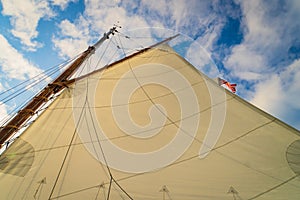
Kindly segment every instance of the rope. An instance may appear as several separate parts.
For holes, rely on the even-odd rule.
[[[122,192],[126,194],[126,195],[129,199],[133,200],[133,199],[121,186],[112,176],[113,180],[122,191]]]
[[[60,68],[56,69],[57,66],[59,66],[63,65],[63,68],[67,66],[66,63],[71,62],[77,57],[79,56],[77,54],[77,56],[69,60],[64,62],[59,65],[57,65],[46,70],[47,73],[39,73],[41,74],[34,76],[37,77],[43,75],[41,79],[37,80],[35,80],[29,84],[26,85],[21,88],[20,88],[14,93],[10,94],[7,96],[1,99],[0,101],[0,105],[3,105],[8,102],[12,100],[16,100],[14,99],[23,93],[31,91],[29,89],[35,88],[33,87],[36,86],[41,83],[48,78],[56,73],[60,70]],[[1,116],[3,117],[0,122],[2,124],[4,124],[11,120],[14,116],[15,113],[26,105],[36,94],[31,94],[33,95],[29,95],[27,98],[23,98],[22,101],[24,103],[17,106],[12,110],[5,116]],[[9,89],[2,93],[0,94],[3,94],[9,91],[17,88],[24,83],[26,83],[32,81],[32,79],[29,79]],[[6,101],[2,102],[1,101],[5,100]],[[17,95],[16,93],[17,91]]]
[[[252,200],[262,196],[265,194],[270,192],[278,188],[291,181],[299,176],[300,175],[297,175],[293,176],[285,181],[281,182],[280,184],[276,185],[273,187],[263,192],[258,194],[255,196],[248,199],[248,200]]]
[[[12,87],[1,93],[0,92],[0,96],[10,91],[19,87],[19,86],[23,86],[21,88],[14,92],[14,93],[22,90],[23,89],[27,90],[31,88],[38,83],[40,83],[44,80],[45,80],[60,70],[59,66],[63,66],[63,68],[67,66],[66,64],[73,61],[77,56],[73,58],[58,65],[56,65],[37,75]],[[1,99],[0,100],[1,101],[2,101],[8,98],[14,94],[11,94]],[[35,78],[40,77],[42,78],[37,79]],[[31,82],[28,84],[24,84],[28,82]],[[0,105],[3,104],[2,102]]]
[[[77,130],[81,120],[83,113],[84,109],[82,109],[79,117],[78,123],[77,123],[75,128],[70,142],[62,163],[57,176],[55,180],[54,184],[52,188],[48,199],[51,199],[51,197],[57,184],[59,178],[61,174],[63,167],[65,163],[70,150],[74,139],[76,135],[76,130]]]
[[[40,73],[35,76],[30,78],[31,79],[27,79],[26,81],[21,82],[18,84],[9,88],[6,90],[0,93],[0,96],[20,86],[24,86],[24,84],[31,81],[40,76],[44,76],[47,74],[44,72],[50,71],[56,68],[58,66],[54,66],[50,68],[45,71]]]
[[[107,200],[109,200],[111,187],[113,178],[111,174],[109,175],[111,175],[110,178],[109,186],[108,191]]]
[[[112,40],[110,38],[109,41],[106,46],[103,52],[98,60],[98,61],[93,70],[94,72],[97,68],[97,67],[101,61],[104,56],[105,52],[107,51],[108,47],[111,43]]]
[[[87,83],[87,87],[86,98],[85,105],[87,106],[89,113],[91,117],[92,127],[96,135],[97,142],[99,146],[102,156],[106,166],[108,172],[110,177],[110,181],[108,193],[107,200],[109,200],[110,193],[111,189],[111,184],[113,180],[119,188],[120,188],[122,192],[128,196],[128,198],[133,199],[122,187],[118,182],[114,179],[108,164],[107,159],[105,155],[105,153],[100,141],[99,136],[98,136],[96,127],[95,122],[92,116],[93,116],[91,110],[90,105],[89,107],[89,102],[87,98],[88,92],[88,85]],[[93,145],[95,152],[97,152],[96,151],[94,145]],[[97,154],[98,157],[98,154],[96,153]],[[88,82],[88,79],[87,80]]]
[[[0,105],[2,105],[13,99],[18,96],[24,93],[25,92],[29,91],[29,89],[33,89],[32,88],[48,78],[49,77],[45,77],[41,79],[33,82],[29,85],[28,86],[24,86],[24,87],[17,90],[18,91],[15,91],[19,93],[13,93],[5,97],[0,100],[1,101]]]
[[[99,193],[101,188],[103,189],[103,195],[105,200],[106,198],[105,191],[105,187],[103,182],[99,187],[99,188],[96,195],[95,200],[99,199],[98,198]]]

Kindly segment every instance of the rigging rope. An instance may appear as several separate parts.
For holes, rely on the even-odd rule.
[[[1,93],[0,96],[7,93],[8,92],[18,88],[19,86],[23,86],[22,87],[10,94],[0,99],[0,105],[4,105],[8,102],[12,100],[15,100],[15,98],[26,92],[28,92],[36,86],[46,80],[60,70],[67,66],[66,63],[72,62],[77,56],[73,58],[58,65],[52,67],[28,80],[22,82],[16,85]],[[2,118],[7,118],[8,116],[8,119],[3,119],[1,120],[1,124],[5,124],[11,117],[11,115],[21,108],[23,107],[23,105],[19,105],[19,106],[12,110],[5,116]],[[26,102],[24,105],[31,99],[36,95],[34,94],[33,94],[24,99],[22,99],[22,102]],[[63,66],[62,68],[58,66]],[[25,85],[24,86],[25,83],[29,83]],[[36,78],[41,77],[38,79]]]
[[[107,199],[105,200],[109,200],[111,188],[112,182],[113,179],[111,173],[110,175],[110,179],[108,191]]]
[[[42,75],[43,76],[45,76],[45,72],[50,71],[56,68],[58,66],[54,66],[50,68],[45,71],[42,72],[33,77],[31,77],[31,78],[19,83],[16,85],[11,87],[4,91],[0,93],[0,96],[20,86],[25,84],[26,83],[36,79],[38,77]]]
[[[84,116],[86,121],[87,120],[87,116],[84,111],[88,111],[92,123],[92,127],[93,131],[96,135],[97,141],[97,145],[98,143],[103,159],[104,159],[108,174],[110,178],[110,182],[109,189],[107,196],[107,200],[109,198],[113,181],[121,191],[131,199],[133,199],[122,187],[118,182],[114,179],[108,164],[105,153],[101,144],[99,136],[97,133],[97,129],[96,128],[94,118],[93,120],[91,109],[89,105],[88,96],[88,83],[87,85],[87,89],[85,101],[81,111],[79,119],[76,125],[76,126],[75,130],[77,130],[80,125],[80,122],[83,120]],[[75,135],[75,131],[74,132],[72,138],[68,146],[68,148],[62,163],[51,192],[49,198],[50,199],[58,182],[58,180],[61,175],[63,167],[66,163],[66,160],[71,148],[72,145],[73,147],[73,143]],[[85,68],[90,65],[90,62],[86,62],[79,73],[80,75],[84,68]],[[93,141],[92,145],[97,157],[99,158],[99,156],[97,152]],[[88,125],[88,132],[90,136],[91,140],[92,139],[91,132]],[[101,188],[100,186],[97,192],[96,197],[98,196],[99,191]]]
[[[46,80],[53,75],[59,71],[67,66],[67,63],[69,63],[76,59],[80,54],[79,54],[71,59],[70,59],[52,67],[43,72],[39,74],[38,74],[31,79],[29,79],[18,84],[1,93],[0,96],[19,87],[19,86],[23,86],[17,90],[13,93],[9,94],[1,99],[0,100],[0,106],[12,100],[15,100],[15,98],[26,92],[31,92],[30,90],[32,89],[39,84],[43,83],[44,80]],[[14,114],[28,103],[36,94],[32,94],[27,97],[22,99],[23,104],[18,105],[13,109],[9,111],[6,116],[2,116],[2,118],[0,122],[0,124],[6,124],[9,120],[13,118]],[[35,78],[40,77],[39,80]],[[24,84],[27,83],[29,84]]]
[[[57,176],[55,180],[54,184],[52,188],[48,199],[51,199],[51,197],[57,184],[58,180],[60,176],[65,163],[67,159],[67,157],[71,148],[73,141],[76,135],[76,130],[78,129],[79,123],[79,121],[77,125],[76,123],[76,126],[72,135],[72,137],[69,144],[63,160]],[[82,117],[84,109],[84,107],[83,107],[80,113],[79,120],[80,121]]]
[[[96,70],[104,55],[108,48],[108,47],[111,43],[112,39],[110,39],[105,48],[103,52],[98,60],[97,64],[95,65],[93,71],[95,71]]]
[[[55,72],[59,71],[67,66],[66,64],[71,62],[75,60],[80,54],[79,54],[74,57],[68,60],[64,61],[61,63],[51,67],[40,73],[32,77],[31,78],[19,83],[16,85],[11,87],[0,93],[0,96],[12,90],[18,88],[16,87],[22,86],[22,88],[26,88],[29,84],[24,85],[25,83],[33,81],[34,82],[38,81],[40,79],[35,79],[41,76],[41,77],[45,77],[40,80],[44,80],[48,78],[47,75],[50,76],[54,74]],[[1,102],[3,100],[1,99],[0,99]],[[52,72],[50,71],[55,70]],[[61,66],[63,67],[60,67]]]
[[[88,110],[90,114],[93,128],[96,135],[97,141],[97,142],[99,145],[100,150],[106,166],[111,180],[110,179],[110,184],[108,194],[107,200],[109,200],[110,191],[112,179],[116,184],[123,192],[125,194],[129,197],[127,198],[133,199],[122,187],[118,182],[114,179],[108,164],[107,159],[105,155],[105,153],[100,141],[99,136],[97,133],[97,130],[95,125],[95,121],[93,119],[91,109],[89,105],[89,103],[87,99],[86,98],[87,106]],[[87,92],[86,95],[88,94]]]
[[[123,33],[120,33],[120,35],[127,39],[128,39],[132,42],[136,44],[141,48],[143,49],[146,47],[141,44],[137,43],[137,41],[132,39],[133,38],[139,39],[143,39],[147,38],[148,39],[152,39],[152,37],[134,37],[130,36],[130,37]],[[129,47],[128,49],[130,49]]]
[[[15,93],[10,94],[7,96],[1,99],[0,100],[1,101],[0,105],[2,105],[13,99],[23,93],[30,90],[31,89],[35,86],[42,82],[43,81],[49,78],[49,77],[45,75],[47,74],[45,74],[43,78],[36,80],[35,80],[31,83],[27,85],[26,85],[19,89],[14,92]],[[52,75],[58,71],[59,70],[55,70],[54,72],[48,74],[48,75]],[[15,94],[16,93],[18,94]]]
[[[109,200],[112,183],[113,181],[118,187],[128,198],[133,199],[122,187],[118,182],[114,179],[108,163],[103,147],[102,147],[100,139],[98,134],[97,133],[96,124],[95,126],[95,121],[94,121],[91,109],[90,104],[88,100],[88,96],[89,92],[88,87],[89,87],[88,82],[89,79],[87,79],[87,88],[85,100],[83,108],[87,108],[87,110],[89,113],[92,124],[92,128],[94,133],[95,133],[97,141],[97,145],[98,144],[104,161],[110,178],[109,189],[108,188],[107,200]],[[104,52],[99,60],[97,64],[98,65],[104,54],[107,50],[107,48],[110,43],[106,46],[106,47]],[[94,145],[94,143],[92,143],[93,147],[94,150],[99,161],[99,156]],[[92,138],[91,133],[89,127],[88,125],[88,132],[90,136],[91,140]],[[97,196],[99,192],[99,190],[96,195]],[[112,41],[112,39],[109,40]],[[100,190],[100,187],[99,188]]]

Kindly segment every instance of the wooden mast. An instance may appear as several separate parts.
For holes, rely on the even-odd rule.
[[[113,35],[116,31],[117,26],[113,26],[107,33],[104,33],[103,37],[92,46],[89,46],[87,50],[82,53],[64,72],[49,84],[39,93],[22,109],[4,126],[0,129],[0,149],[6,144],[8,144],[9,140],[35,113],[45,102],[47,102],[52,95],[57,93],[65,87],[68,80],[75,72],[78,68],[90,55],[94,53],[97,48],[107,39],[108,39],[111,34]]]

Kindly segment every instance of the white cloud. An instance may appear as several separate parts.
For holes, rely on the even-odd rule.
[[[284,89],[283,93],[285,94],[287,104],[296,109],[300,109],[300,100],[299,102],[300,96],[300,59],[296,60],[290,65],[286,68],[286,70],[281,73],[280,76],[282,82],[280,83],[283,85]]]
[[[143,16],[135,15],[129,15],[127,11],[124,7],[118,7],[118,2],[108,1],[102,1],[92,0],[90,1],[86,1],[85,7],[86,5],[86,7],[84,15],[89,21],[91,28],[99,34],[100,34],[112,27],[112,26],[118,22],[124,28],[120,31],[128,30],[145,27],[149,27],[149,25],[146,21]]]
[[[17,83],[15,80],[19,80],[21,81],[30,79],[32,81],[36,80],[35,76],[42,73],[43,71],[28,61],[27,59],[8,43],[7,39],[2,35],[0,33],[0,47],[1,51],[0,58],[0,70],[3,77],[0,84],[0,91],[10,88],[5,81],[9,81],[12,80],[12,82]],[[20,96],[10,99],[13,101],[5,102],[8,104],[3,104],[0,101],[0,121],[2,124],[4,118],[8,118],[8,112],[14,110],[15,102],[22,101],[26,100],[27,96]],[[25,89],[37,92],[37,87],[28,88],[29,84]],[[6,98],[12,93],[7,93],[0,98],[8,100]],[[47,82],[51,79],[49,77],[45,77]],[[30,93],[26,93],[27,95]]]
[[[73,57],[87,49],[87,48],[90,44],[89,43],[91,39],[89,28],[89,23],[85,18],[81,16],[73,23],[69,22],[71,21],[65,20],[61,21],[59,25],[58,26],[60,29],[60,33],[56,36],[52,38],[52,42],[54,43],[55,48],[59,51],[59,55],[64,58],[69,58]]]
[[[187,51],[186,54],[186,59],[192,64],[196,67],[202,72],[206,74],[208,76],[212,78],[220,77],[220,73],[217,67],[211,58],[211,56],[208,51],[204,48],[203,47],[198,41],[194,41],[190,46]]]
[[[160,0],[159,3],[154,1],[143,0],[141,1],[142,7],[146,7],[150,10],[159,12],[162,16],[163,15],[168,12],[168,7],[170,6],[170,2],[169,4],[166,0]]]
[[[241,86],[239,87],[240,93],[245,95],[243,97],[248,99],[257,106],[270,113],[286,121],[296,111],[300,111],[300,104],[298,100],[300,97],[300,89],[299,85],[300,69],[299,60],[293,61],[289,55],[289,49],[299,40],[300,28],[300,21],[295,19],[300,19],[300,2],[296,0],[288,1],[275,1],[271,3],[261,0],[254,1],[239,1],[242,9],[243,15],[242,25],[245,34],[242,43],[232,48],[232,53],[225,58],[224,64],[229,71],[232,77],[249,81],[252,85],[251,89]],[[300,128],[300,122],[293,121],[293,125]],[[299,114],[295,119],[300,118]]]
[[[283,71],[281,73],[272,75],[260,82],[255,86],[255,92],[253,97],[250,101],[255,105],[277,117],[283,119],[287,119],[292,118],[290,122],[300,130],[300,91],[300,60],[296,60]]]
[[[62,21],[59,25],[60,29],[60,33],[53,38],[53,42],[55,43],[55,47],[59,49],[61,56],[66,57],[72,57],[82,51],[86,49],[88,45],[90,45],[102,37],[103,33],[108,31],[111,27],[119,21],[120,26],[127,25],[119,31],[124,32],[133,29],[145,27],[149,27],[146,21],[141,17],[136,15],[134,16],[129,16],[125,9],[117,6],[120,1],[102,1],[90,0],[85,2],[85,9],[84,14],[72,23],[66,20]]]
[[[0,92],[5,90],[5,89],[1,82],[0,83]]]
[[[220,33],[225,22],[224,18],[212,11],[212,3],[209,1],[166,1],[164,0],[159,2],[153,1],[139,1],[138,3],[134,1],[88,0],[85,3],[85,10],[83,15],[73,23],[65,21],[60,24],[61,31],[62,32],[55,37],[56,48],[62,46],[57,44],[65,40],[69,40],[69,38],[77,39],[81,39],[81,24],[87,24],[90,29],[89,35],[97,36],[101,35],[109,29],[114,24],[118,21],[123,28],[119,31],[124,32],[139,28],[159,27],[176,30],[193,37],[193,36],[198,34],[200,28],[204,34],[198,40],[203,47],[210,51],[212,48],[214,42]],[[76,48],[71,43],[67,43],[71,45],[66,47],[72,49]],[[90,42],[91,38],[84,40]],[[97,37],[93,37],[93,41],[95,41]],[[64,54],[65,50],[61,50],[62,54]],[[88,34],[83,34],[88,38]],[[69,51],[67,56],[70,56]]]
[[[0,101],[0,122],[2,126],[3,121],[8,115],[8,110],[7,106]]]
[[[242,44],[235,46],[232,50],[232,54],[227,57],[225,61],[225,66],[230,70],[232,70],[234,76],[248,80],[254,80],[252,79],[260,80],[270,73],[279,71],[286,65],[289,48],[299,39],[300,29],[300,24],[299,20],[294,20],[300,18],[300,12],[299,14],[300,5],[299,1],[290,1],[282,3],[275,1],[271,4],[261,0],[256,1],[240,1],[244,16],[242,21],[245,34]],[[249,77],[240,77],[240,74],[249,74]],[[254,72],[258,75],[253,76]]]
[[[3,73],[5,73],[6,77],[9,78],[13,79],[24,80],[29,78],[33,78],[36,74],[42,73],[42,70],[38,68],[25,59],[22,54],[21,54],[14,48],[10,45],[4,36],[0,34],[0,47],[1,51],[0,58],[0,65],[2,68]]]
[[[256,105],[266,111],[271,112],[274,114],[278,115],[280,113],[282,106],[280,106],[284,100],[283,96],[284,96],[280,77],[276,75],[272,75],[269,79],[263,81],[256,85],[256,91],[255,95],[251,101],[254,105]]]
[[[62,39],[54,37],[52,40],[55,46],[59,51],[59,55],[63,58],[70,58],[75,56],[87,49],[88,44],[87,40],[80,39],[66,38]]]
[[[59,6],[63,11],[65,9],[70,2],[76,2],[79,0],[50,0],[51,4],[57,6]]]
[[[87,25],[85,28],[82,24],[84,23],[76,24],[79,26],[74,26],[76,25],[67,20],[63,20],[59,25],[59,27],[61,30],[61,32],[63,35],[64,36],[75,38],[83,38],[83,37],[88,35],[88,30]]]
[[[272,45],[278,41],[278,35],[269,24],[265,23],[264,10],[260,2],[261,1],[247,2],[242,1],[243,11],[245,15],[243,21],[245,30],[245,34],[243,43],[234,47],[232,50],[232,54],[226,58],[224,63],[227,69],[231,70],[232,76],[238,77],[245,80],[259,80],[263,77],[259,75],[261,72],[265,72],[268,67],[268,63],[265,59],[266,54],[262,54]]]
[[[3,9],[2,14],[10,16],[10,21],[13,28],[11,32],[16,37],[20,39],[22,44],[26,46],[26,50],[33,51],[37,49],[35,48],[41,47],[42,44],[34,40],[38,35],[37,29],[38,23],[41,18],[50,17],[54,16],[54,14],[50,8],[48,2],[46,1],[24,0],[20,2],[19,0],[2,0],[2,5]]]
[[[245,80],[259,80],[262,78],[261,73],[267,71],[268,67],[266,62],[264,56],[253,50],[250,49],[248,44],[243,44],[236,46],[232,49],[232,53],[227,59],[224,63],[227,68],[227,69],[231,70],[231,75],[239,78]]]
[[[169,28],[182,33],[191,37],[197,36],[198,38],[200,32],[202,40],[197,41],[206,48],[211,49],[213,42],[220,33],[221,29],[227,19],[215,12],[214,2],[210,1],[199,1],[195,0],[185,1],[182,0],[178,1],[169,1],[163,0],[158,3],[155,1],[147,1],[145,0],[140,2],[137,13],[142,15],[144,19],[146,19],[148,23],[152,25],[154,22],[152,21],[159,21],[161,25],[166,28]]]

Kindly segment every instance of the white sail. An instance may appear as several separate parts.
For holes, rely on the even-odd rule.
[[[300,195],[300,139],[299,132],[220,87],[196,69],[165,44],[155,48],[149,49],[81,78],[70,84],[48,108],[9,148],[0,158],[0,199],[174,199],[192,200],[197,199],[298,199]]]

